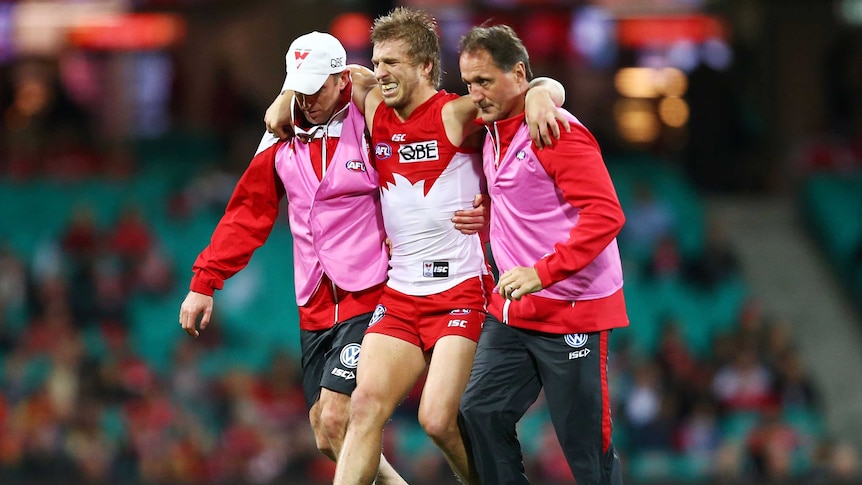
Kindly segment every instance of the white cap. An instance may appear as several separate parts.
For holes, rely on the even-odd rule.
[[[340,41],[330,34],[315,31],[299,37],[293,41],[286,55],[286,76],[282,91],[289,90],[308,95],[316,93],[323,85],[329,75],[343,72],[347,67],[345,50]]]

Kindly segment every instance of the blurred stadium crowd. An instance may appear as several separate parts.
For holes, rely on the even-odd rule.
[[[263,131],[260,106],[248,107],[228,78],[218,89],[208,132],[174,130],[159,137],[128,141],[95,140],[90,119],[68,99],[61,86],[36,80],[0,86],[0,326],[0,483],[212,483],[329,483],[335,466],[316,451],[302,396],[289,235],[285,216],[249,266],[216,296],[214,320],[198,340],[188,338],[176,321],[195,255],[204,247],[234,185],[253,146],[235,146],[230,136],[240,130]],[[615,439],[630,483],[714,482],[753,483],[830,483],[862,479],[858,453],[837,430],[826,429],[825,406],[788,324],[763,305],[745,281],[742,264],[720,225],[704,209],[703,196],[675,164],[656,157],[608,152],[607,161],[628,221],[620,238],[631,327],[614,332],[610,361]],[[855,302],[862,302],[862,152],[852,141],[815,140],[799,152],[799,201],[806,223]],[[405,400],[388,427],[384,442],[388,459],[413,484],[455,483],[447,464],[416,423],[416,394]],[[519,430],[529,474],[539,484],[573,483],[540,399],[522,421]]]
[[[204,244],[228,197],[236,174],[211,168],[219,153],[205,136],[174,134],[133,145],[123,153],[129,168],[118,174],[96,166],[70,170],[69,157],[102,157],[96,149],[83,154],[51,148],[38,155],[42,168],[22,175],[5,157],[0,180],[0,311],[0,479],[129,483],[326,483],[334,467],[315,450],[300,387],[288,233],[284,220],[265,250],[256,255],[246,277],[232,280],[216,305],[215,320],[198,341],[186,337],[175,320],[194,255]],[[632,325],[612,336],[611,380],[615,412],[615,438],[632,482],[728,479],[825,481],[860,476],[857,452],[825,429],[817,384],[810,379],[787,324],[772,315],[747,288],[733,247],[724,239],[720,222],[709,218],[695,189],[661,160],[616,158],[607,160],[629,220],[620,240],[625,255],[626,289]],[[414,483],[446,483],[452,473],[415,422],[415,403],[411,395],[390,424],[385,442],[390,460]],[[531,476],[546,483],[572,483],[540,400],[522,421],[520,431]]]

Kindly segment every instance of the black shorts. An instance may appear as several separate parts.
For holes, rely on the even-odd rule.
[[[342,322],[327,330],[315,331],[300,330],[302,354],[303,387],[306,403],[309,410],[319,398],[321,388],[325,388],[341,394],[351,395],[356,386],[356,372],[362,340],[372,314],[366,313]]]

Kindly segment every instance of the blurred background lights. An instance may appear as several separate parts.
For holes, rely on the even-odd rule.
[[[570,40],[576,52],[584,56],[596,67],[607,67],[615,63],[617,49],[615,24],[614,20],[607,11],[601,8],[592,6],[587,6],[575,12],[573,16],[570,32]]]
[[[617,92],[623,96],[633,98],[654,98],[661,95],[670,96],[682,96],[687,88],[687,77],[682,71],[676,68],[668,68],[658,69],[639,67],[621,68],[615,76],[614,83]]]
[[[659,96],[653,79],[655,71],[651,68],[635,67],[621,68],[617,73],[614,80],[614,84],[618,92],[623,96],[633,98],[653,98]]]
[[[649,101],[641,99],[621,99],[614,104],[614,112],[619,132],[623,139],[629,142],[636,143],[648,143],[656,140],[660,132],[660,126],[659,121]]]
[[[689,116],[689,108],[687,104],[682,98],[676,97],[666,97],[660,101],[658,108],[658,113],[662,122],[670,127],[677,128],[683,127],[687,123]]]
[[[727,70],[730,66],[733,59],[733,55],[730,46],[724,41],[717,38],[713,38],[705,41],[702,47],[702,53],[703,61],[706,65],[715,70],[722,71]]]
[[[699,51],[697,44],[690,40],[680,40],[672,44],[668,50],[667,57],[669,64],[678,68],[686,72],[690,72],[697,66],[700,61]]]
[[[673,96],[678,97],[683,95],[687,89],[688,79],[684,72],[676,68],[665,68],[660,70],[658,75],[654,78],[658,85],[656,89],[666,96]]]
[[[341,41],[346,50],[357,50],[366,48],[370,44],[369,37],[372,24],[372,20],[367,14],[355,12],[349,12],[338,15],[334,18],[331,24],[330,33]]]

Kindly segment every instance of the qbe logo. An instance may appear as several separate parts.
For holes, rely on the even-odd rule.
[[[331,66],[332,68],[336,68],[343,67],[345,63],[345,62],[343,57],[334,57],[336,58],[331,58]]]
[[[398,151],[402,163],[412,163],[439,160],[439,154],[437,140],[430,140],[432,141],[418,142],[409,144],[401,145]]]
[[[375,155],[378,160],[385,160],[391,157],[392,153],[392,148],[386,143],[380,142],[375,147]]]
[[[449,277],[449,263],[446,261],[424,261],[423,264],[423,277],[430,277],[434,278],[441,277]]]
[[[360,345],[355,343],[351,343],[343,348],[340,354],[340,360],[343,365],[348,368],[357,368],[361,347]]]

